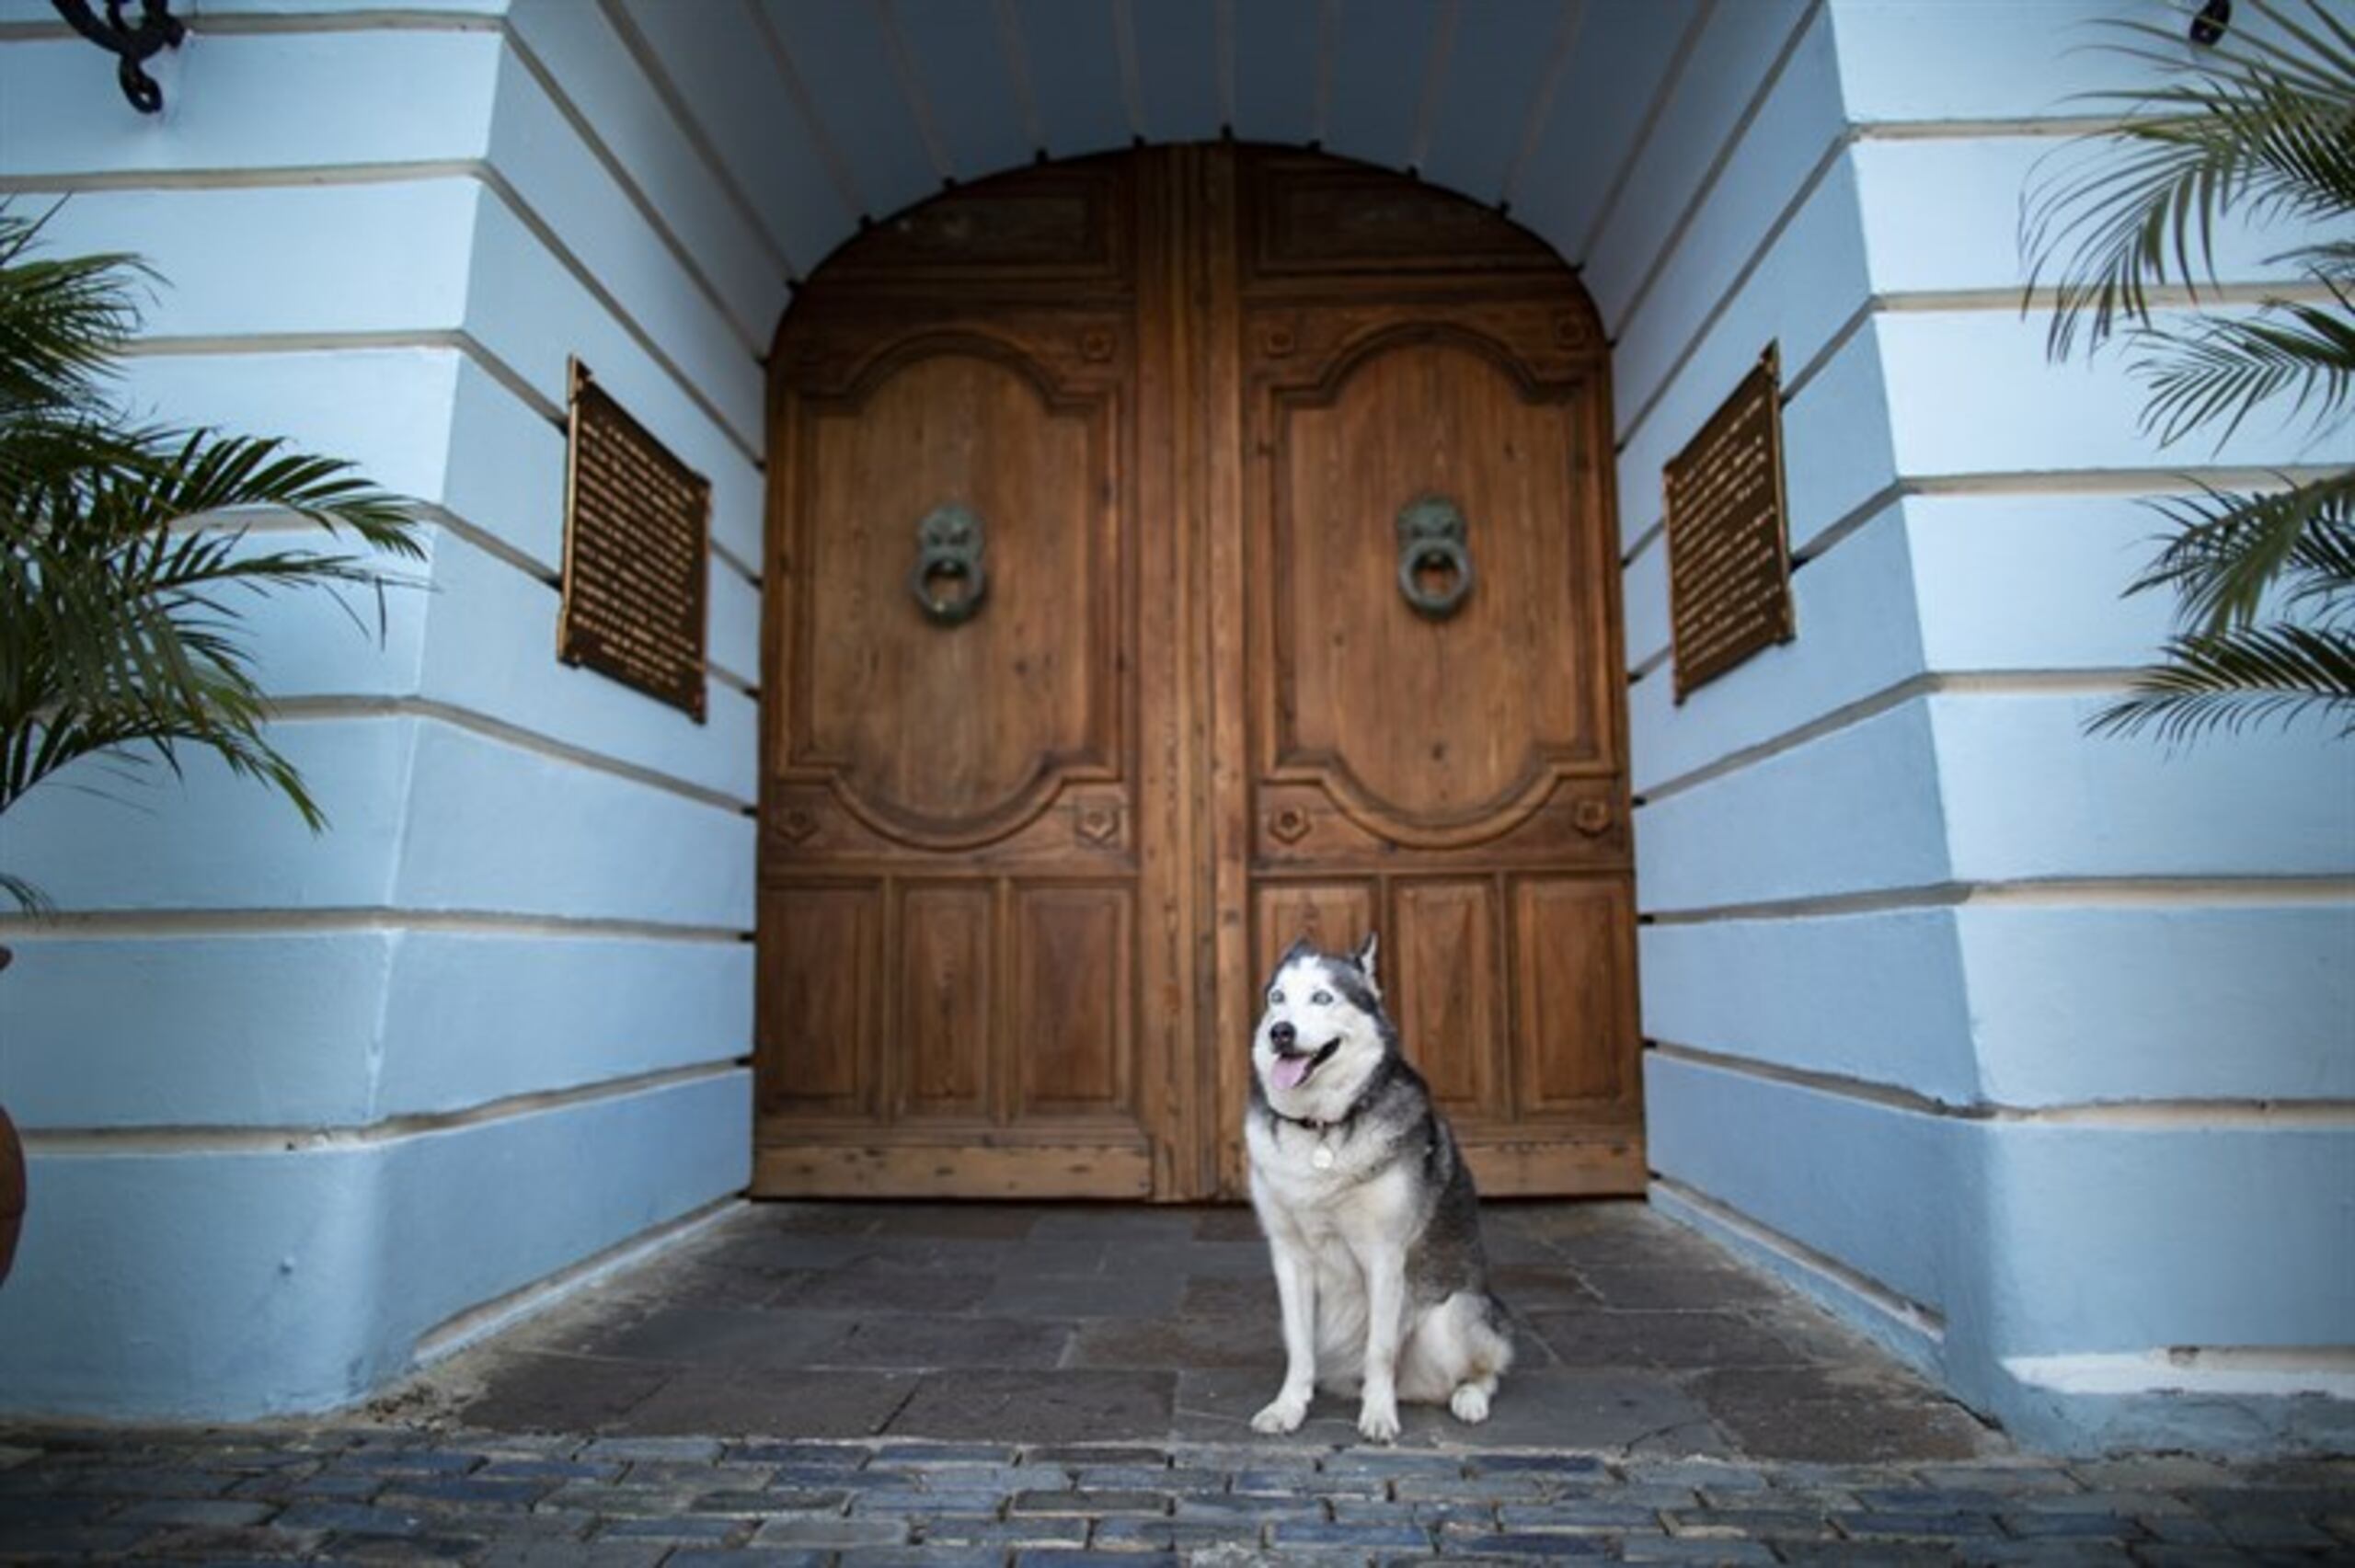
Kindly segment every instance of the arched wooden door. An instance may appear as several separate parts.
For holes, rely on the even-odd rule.
[[[1219,146],[1158,149],[1028,170],[951,193],[861,235],[799,292],[775,349],[756,1076],[756,1194],[1192,1198],[1234,1192],[1248,1032],[1267,961],[1303,930],[1337,944],[1379,925],[1392,1005],[1490,1193],[1639,1191],[1643,1175],[1606,350],[1581,290],[1549,250],[1492,213],[1397,176],[1314,155]]]

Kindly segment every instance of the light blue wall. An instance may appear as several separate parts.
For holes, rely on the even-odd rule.
[[[2347,753],[2302,732],[2168,752],[2081,730],[2166,630],[2164,604],[2119,599],[2154,526],[2138,496],[2194,474],[2311,457],[2257,428],[2223,452],[2151,451],[2117,365],[2051,367],[2018,304],[2017,200],[2031,166],[2074,128],[2069,95],[2121,79],[2078,29],[2085,0],[1545,0],[1466,6],[1249,0],[1222,35],[1209,5],[758,0],[726,16],[665,0],[455,0],[428,8],[207,3],[156,123],[128,114],[97,57],[28,0],[1,1],[1,170],[28,191],[72,191],[60,237],[144,250],[172,277],[130,385],[168,413],[293,432],[435,502],[431,593],[401,596],[381,651],[316,606],[263,616],[267,667],[339,827],[316,841],[253,792],[205,774],[136,817],[63,795],[10,816],[6,853],[78,911],[24,947],[0,994],[0,1093],[35,1129],[35,1230],[0,1307],[0,1382],[41,1409],[240,1412],[335,1402],[395,1371],[434,1323],[729,1193],[744,1179],[752,861],[762,473],[760,354],[791,286],[869,217],[1029,159],[1217,133],[1322,145],[1499,202],[1579,267],[1614,339],[1650,1144],[1658,1204],[1775,1268],[2038,1442],[2267,1446],[2345,1432],[2347,1403],[2282,1394],[2322,1385],[2355,1317],[2355,780]],[[552,658],[565,356],[575,354],[715,486],[711,723],[704,727]],[[1770,341],[1780,348],[1798,637],[1673,704],[1660,472]],[[252,1229],[208,1252],[171,1229],[218,1203],[243,1204]],[[2271,276],[2257,235],[2225,248],[2235,280]],[[392,1245],[434,1259],[434,1283],[381,1273]],[[436,1206],[439,1193],[495,1181],[503,1204]]]
[[[2071,95],[2121,81],[2120,62],[2083,48],[2108,6],[1831,0],[1720,160],[1728,174],[1658,269],[1690,283],[1660,291],[1621,327],[1622,506],[1637,549],[1626,580],[1635,730],[1651,1146],[1660,1205],[1782,1270],[2035,1442],[2246,1448],[2343,1440],[2355,1426],[2344,1368],[2355,1318],[2355,756],[2314,727],[2169,748],[2083,731],[2168,629],[2165,601],[2120,599],[2160,525],[2138,497],[2326,454],[2257,422],[2228,444],[2158,452],[2136,429],[2140,393],[2117,362],[2048,364],[2041,312],[2021,315],[2017,206],[2035,163],[2083,127]],[[1670,700],[1656,501],[1659,466],[1769,336],[1782,343],[1798,636],[1675,706]],[[1715,317],[1648,413],[1646,320],[1671,297]],[[2223,248],[2228,281],[2276,278],[2262,235]]]
[[[101,56],[24,4],[0,47],[0,166],[21,205],[68,197],[51,223],[57,248],[137,250],[164,275],[124,394],[158,417],[293,435],[429,503],[427,586],[394,594],[382,647],[323,602],[261,607],[252,620],[267,683],[288,700],[274,738],[302,764],[335,824],[316,840],[277,801],[200,761],[182,788],[140,788],[136,809],[52,786],[0,824],[0,860],[47,887],[68,913],[54,925],[6,931],[18,958],[0,986],[0,1091],[30,1143],[32,1206],[17,1269],[0,1296],[0,1397],[12,1413],[229,1417],[346,1403],[403,1370],[437,1325],[720,1201],[746,1181],[755,756],[762,378],[758,361],[785,285],[592,6],[281,9],[215,3],[198,7],[191,42],[159,68],[168,109],[147,121],[121,103]],[[710,722],[702,725],[555,658],[567,354],[580,354],[616,396],[714,483]]]

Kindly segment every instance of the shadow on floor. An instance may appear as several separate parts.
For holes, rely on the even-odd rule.
[[[888,1437],[1032,1444],[1255,1442],[1247,1419],[1274,1392],[1282,1370],[1276,1302],[1266,1251],[1246,1208],[773,1204],[754,1206],[524,1325],[450,1359],[380,1409],[408,1419],[427,1411],[488,1431],[824,1438]],[[1513,1313],[1519,1358],[1484,1425],[1467,1428],[1437,1408],[1407,1407],[1402,1446],[1593,1449],[1637,1455],[1857,1462],[1959,1459],[2008,1452],[1999,1434],[1801,1299],[1637,1204],[1488,1204],[1484,1216],[1495,1288]],[[1354,1405],[1321,1394],[1295,1444],[1354,1444]]]

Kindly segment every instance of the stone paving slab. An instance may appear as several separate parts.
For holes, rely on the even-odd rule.
[[[1143,1563],[1511,1562],[2079,1563],[2318,1562],[2355,1559],[2355,1460],[2317,1460],[2292,1468],[2167,1459],[2072,1461],[2010,1457],[1953,1466],[1821,1465],[1722,1459],[1660,1460],[1557,1450],[1414,1452],[1300,1445],[1053,1445],[556,1438],[527,1442],[494,1431],[277,1426],[221,1433],[10,1432],[0,1456],[0,1562],[255,1561],[627,1564],[683,1568],[901,1562],[1129,1568]],[[332,1482],[311,1496],[259,1485],[291,1480]]]
[[[984,1434],[1020,1442],[1248,1439],[1248,1422],[1281,1379],[1281,1339],[1267,1259],[1247,1209],[1030,1205],[795,1204],[762,1205],[451,1362],[404,1396],[407,1409],[485,1427],[554,1432],[965,1438]],[[1880,1457],[1967,1460],[2006,1450],[2001,1436],[1804,1300],[1637,1204],[1490,1204],[1483,1219],[1520,1354],[1485,1427],[1474,1432],[1432,1407],[1402,1411],[1407,1447],[1541,1445],[1858,1463]],[[1342,1444],[1355,1438],[1351,1402],[1320,1396],[1298,1438]]]
[[[0,1430],[0,1562],[312,1562],[732,1568],[888,1564],[1434,1563],[1529,1562],[2186,1564],[2355,1561],[2355,1460],[2327,1458],[2240,1465],[2168,1454],[2069,1461],[2016,1453],[2004,1436],[1792,1293],[1635,1204],[1493,1204],[1483,1213],[1521,1356],[1485,1425],[1466,1427],[1438,1408],[1408,1406],[1396,1448],[1360,1444],[1353,1402],[1320,1395],[1301,1431],[1279,1441],[1248,1430],[1281,1371],[1274,1294],[1247,1210],[785,1203],[757,1206],[438,1368],[347,1423],[185,1430]]]

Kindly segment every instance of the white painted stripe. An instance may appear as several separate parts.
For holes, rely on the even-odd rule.
[[[1665,237],[1655,247],[1647,269],[1624,308],[1614,336],[1623,337],[1642,308],[1751,129],[1763,110],[1804,38],[1821,17],[1823,0],[1810,0],[1763,75],[1726,138],[1704,171],[1694,189]],[[1719,302],[1721,307],[1733,291],[1729,290]]]
[[[1856,121],[1852,128],[1859,139],[1891,141],[1920,140],[1980,140],[2003,137],[2038,137],[2064,138],[2110,133],[2137,122],[2137,117],[2110,115],[2024,117],[2016,119],[1959,119],[1889,121]]]
[[[742,6],[798,113],[845,211],[854,221],[864,221],[871,216],[848,164],[834,138],[829,132],[782,39],[759,0],[742,0]]]
[[[1124,111],[1132,137],[1141,143],[1147,136],[1132,0],[1113,0],[1111,10],[1117,64]]]
[[[223,35],[249,35],[321,33],[384,30],[449,31],[494,31],[503,29],[505,5],[487,5],[483,12],[473,13],[395,7],[375,7],[364,9],[209,14],[192,6],[185,20],[192,32]]]
[[[1426,166],[1444,94],[1447,68],[1452,55],[1462,16],[1462,0],[1442,0],[1428,55],[1405,166],[1409,174],[1419,176]]]
[[[430,329],[419,331],[402,330],[144,337],[121,345],[117,351],[126,358],[321,352],[385,349],[436,349],[462,352],[494,380],[547,422],[560,429],[566,425],[564,408],[542,394],[528,379],[466,331]]]
[[[2321,1395],[2341,1400],[2355,1398],[2355,1350],[2346,1346],[2284,1347],[2159,1347],[2144,1351],[2004,1357],[2001,1363],[2007,1374],[2024,1384],[2066,1395],[2112,1396],[2161,1393],[2219,1397]]]
[[[2289,907],[2355,903],[2355,876],[2193,878],[2189,877],[2051,878],[2005,882],[1947,882],[1888,889],[1674,909],[1643,909],[1642,920],[1661,925],[1831,916],[1940,908],[1967,904],[2114,908],[2165,907]]]
[[[945,184],[955,181],[957,171],[949,148],[942,135],[890,0],[871,0],[883,40],[890,70],[936,176]]]
[[[1522,131],[1497,196],[1499,206],[1508,207],[1516,200],[1522,177],[1549,121],[1559,86],[1572,62],[1586,15],[1587,0],[1563,0],[1562,14],[1543,74],[1524,118]]]
[[[431,1328],[417,1339],[411,1369],[420,1371],[456,1353],[518,1324],[615,1276],[648,1263],[751,1210],[743,1198],[731,1195],[671,1221],[651,1228],[518,1289],[479,1303]]]
[[[1913,675],[1787,730],[1728,753],[1702,766],[1648,787],[1642,794],[1647,804],[1658,803],[1856,725],[1917,698],[1944,694],[1991,695],[2120,695],[2126,692],[2138,672],[2131,670],[2011,670],[1997,671],[1936,671]]]
[[[1622,452],[1672,389],[1686,368],[1796,218],[1839,160],[1848,144],[1844,137],[1834,137],[1806,175],[1731,280],[1718,293],[1644,401],[1623,428],[1614,447]],[[1865,319],[1870,309],[1867,303],[1779,391],[1784,405],[1798,395],[1800,386]],[[1644,296],[1641,292],[1622,318],[1622,331]],[[1661,269],[1657,263],[1643,283],[1647,291]]]
[[[521,750],[664,791],[694,803],[738,816],[757,808],[754,802],[722,793],[675,776],[586,749],[486,714],[436,699],[417,696],[321,695],[274,700],[269,706],[271,723],[325,722],[355,718],[415,717],[445,724]]]
[[[1792,568],[1795,572],[1819,559],[1859,532],[1888,509],[1899,503],[1911,491],[1901,483],[1890,482],[1866,498],[1846,513],[1818,531],[1802,544],[1794,544],[1791,553]]]
[[[1218,112],[1222,135],[1232,135],[1237,116],[1237,58],[1235,0],[1213,0],[1213,40]]]
[[[2234,1099],[2129,1099],[2025,1106],[1983,1100],[1959,1102],[1938,1099],[1902,1084],[1802,1069],[1685,1043],[1651,1039],[1646,1045],[1668,1059],[1912,1114],[1949,1120],[2144,1131],[2282,1130],[2355,1130],[2355,1102],[2342,1100]]]
[[[2262,468],[2222,465],[1978,472],[1903,476],[1899,483],[1901,493],[1935,496],[1959,495],[2054,496],[2153,496],[2199,493],[2201,487],[2269,492],[2340,474],[2340,465],[2305,464]]]
[[[602,167],[706,302],[729,324],[750,356],[758,361],[766,351],[768,337],[762,325],[744,321],[607,143],[596,132],[593,124],[527,43],[511,29],[504,40],[594,160]],[[736,439],[730,427],[688,375],[592,269],[581,264],[559,234],[510,186],[501,173],[493,184],[526,227],[571,272],[649,357],[659,363],[732,440]],[[680,120],[677,106],[663,98],[674,120]],[[649,77],[658,97],[662,97],[662,82]],[[695,139],[682,120],[681,129],[692,144]],[[758,239],[764,234],[755,221],[752,231]]]
[[[744,942],[752,933],[733,927],[702,926],[614,919],[513,914],[497,910],[408,910],[386,906],[354,908],[58,911],[37,918],[17,914],[0,914],[0,931],[11,944],[89,940],[112,942],[193,935],[258,935],[384,932],[407,932],[546,938],[623,938],[709,944]]]
[[[1813,1277],[1830,1288],[1823,1292],[1858,1301],[1911,1338],[1936,1347],[1945,1340],[1946,1319],[1936,1310],[1894,1291],[1881,1282],[1708,1195],[1667,1176],[1655,1174],[1649,1184],[1654,1202],[1665,1196],[1778,1261],[1786,1270]]]
[[[1802,394],[1807,384],[1846,347],[1873,317],[1874,301],[1868,297],[1858,303],[1854,313],[1834,330],[1806,361],[1786,379],[1780,390],[1781,402],[1786,406]]]
[[[2017,284],[1977,289],[1893,291],[1874,295],[1873,309],[1892,313],[1960,313],[1998,311],[2021,314],[2055,309],[2059,302],[2058,291],[2048,287],[2024,292]],[[2337,297],[2322,283],[2287,279],[2270,281],[2223,281],[2187,285],[2145,286],[2144,300],[2154,309],[2193,309],[2224,305],[2257,305],[2276,300],[2328,304]]]
[[[1644,553],[1657,544],[1665,544],[1665,520],[1651,524],[1625,550],[1620,560],[1623,571],[1642,556]]]
[[[740,1057],[561,1089],[511,1095],[456,1111],[400,1116],[367,1123],[332,1126],[246,1127],[159,1127],[23,1129],[23,1139],[28,1154],[49,1158],[328,1152],[378,1146],[730,1076],[743,1071],[747,1058]]]
[[[1341,0],[1319,0],[1315,71],[1313,114],[1311,129],[1313,142],[1321,145],[1328,137],[1341,14]]]
[[[699,384],[684,371],[497,167],[483,160],[434,160],[347,166],[308,166],[273,169],[194,169],[0,177],[0,193],[70,193],[83,191],[216,190],[370,184],[458,177],[475,178],[493,192],[514,216],[757,470],[765,466],[764,454],[740,438]],[[765,355],[766,342],[729,312],[708,280],[683,254],[674,237],[649,212],[641,194],[625,181],[625,189],[714,306],[720,312],[756,361]],[[485,351],[476,354],[485,369],[555,422],[562,423],[563,412],[514,372],[493,361]],[[591,151],[603,162],[611,156],[592,142]],[[564,99],[556,97],[560,112],[571,113]]]
[[[798,272],[781,236],[774,232],[694,110],[691,97],[682,90],[622,0],[600,0],[601,7],[626,52],[740,218],[764,249],[776,271],[788,280]],[[689,250],[665,224],[658,224],[657,232],[720,309],[727,310],[715,285],[704,279]],[[598,139],[593,147],[641,211],[652,212],[652,202]],[[767,339],[758,325],[731,318],[747,334],[756,357],[765,352]]]
[[[1674,47],[1667,67],[1640,121],[1637,132],[1574,256],[1568,258],[1576,268],[1583,266],[1609,224],[1626,193],[1635,168],[1644,155],[1695,52],[1699,39],[1713,16],[1717,0],[1703,0]],[[1616,339],[1615,323],[1610,335]]]
[[[494,172],[480,159],[393,161],[336,165],[138,169],[29,174],[0,174],[0,192],[49,192],[238,189],[373,184],[457,177],[483,178]]]
[[[561,591],[561,570],[518,548],[443,505],[428,502],[413,502],[415,514],[488,556],[553,590]],[[293,513],[241,519],[239,525],[245,532],[255,533],[316,533],[316,525]],[[763,586],[756,571],[715,538],[708,545],[713,558],[743,578],[757,593]],[[706,670],[749,692],[756,687],[715,659],[706,659]],[[177,526],[207,526],[201,522]]]
[[[1046,134],[1023,40],[1019,17],[1013,0],[995,0],[995,14],[1002,52],[1028,143],[1041,156],[1047,152]]]

